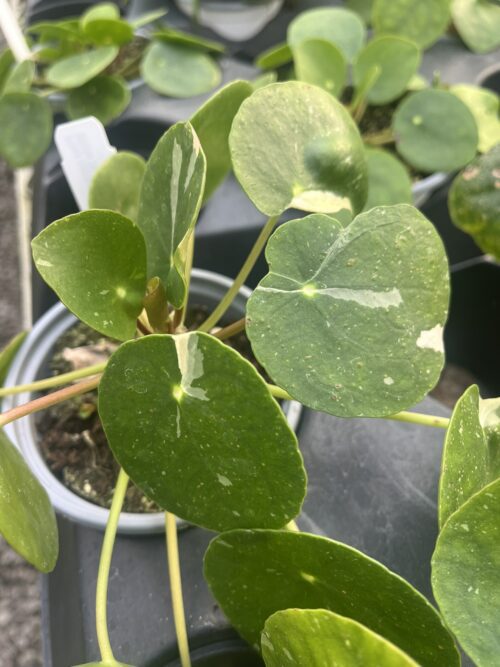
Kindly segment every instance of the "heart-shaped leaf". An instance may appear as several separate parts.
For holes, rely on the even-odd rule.
[[[500,105],[499,96],[490,90],[467,84],[461,84],[450,87],[450,91],[465,103],[473,115],[477,125],[479,137],[478,150],[483,153],[488,151],[500,142],[500,121],[499,117]]]
[[[33,93],[10,93],[3,95],[0,99],[0,155],[4,157],[12,168],[18,168],[32,165],[43,155],[51,143],[53,126],[52,111],[48,101]]]
[[[293,47],[294,62],[297,79],[321,87],[335,96],[339,97],[346,83],[347,71],[347,63],[341,51],[332,43],[323,39],[307,39]]]
[[[0,532],[15,551],[42,572],[50,572],[55,566],[58,554],[58,531],[54,512],[46,492],[31,471],[17,449],[10,441],[1,429],[0,431]]]
[[[412,183],[407,168],[394,155],[382,149],[366,148],[369,181],[368,198],[364,210],[368,210],[376,206],[391,205],[401,203],[412,203]]]
[[[442,333],[448,310],[449,283],[445,251],[434,226],[417,210],[405,203],[396,206],[375,208],[358,216],[344,229],[339,222],[327,216],[315,215],[285,223],[271,237],[265,252],[271,270],[258,285],[247,304],[247,331],[255,354],[275,382],[308,407],[344,417],[390,415],[408,407],[422,399],[438,380],[444,362]]]
[[[204,196],[205,202],[224,179],[231,168],[231,158],[228,141],[230,129],[235,115],[241,104],[253,91],[251,84],[245,81],[233,81],[216,92],[205,104],[200,107],[192,117],[190,121],[201,143],[207,162],[207,169]]]
[[[461,37],[469,48],[477,53],[485,53],[494,49],[500,45],[500,7],[495,0],[453,0],[451,4],[452,15],[454,24]]]
[[[189,333],[175,336],[153,335],[122,345],[111,358],[99,386],[99,411],[109,443],[119,463],[144,493],[163,508],[186,520],[209,529],[220,531],[236,527],[281,527],[298,514],[305,494],[305,473],[295,437],[278,405],[254,367],[233,350],[207,334]]]
[[[434,43],[445,31],[450,21],[450,0],[374,0],[372,18],[374,29],[377,34],[396,35],[408,38],[424,49]]]
[[[440,533],[432,560],[432,584],[434,594],[447,625],[456,636],[463,648],[479,667],[496,667],[500,653],[500,634],[498,630],[498,620],[500,616],[500,579],[498,575],[500,564],[500,478],[472,497],[450,516]]]
[[[398,151],[410,165],[423,172],[430,173],[437,171],[451,171],[462,167],[473,159],[476,153],[478,142],[478,132],[476,123],[472,114],[464,103],[451,93],[443,90],[429,89],[413,93],[406,98],[397,109],[393,118],[393,127]]]
[[[29,92],[35,75],[35,66],[33,62],[29,60],[25,60],[15,65],[9,73],[5,81],[3,88],[3,94],[12,93],[18,93]]]
[[[48,68],[46,75],[46,79],[48,84],[57,88],[66,89],[77,88],[83,85],[98,75],[111,64],[118,54],[118,47],[114,46],[103,46],[90,51],[73,55],[58,61]]]
[[[255,530],[235,530],[219,536],[211,542],[205,555],[205,578],[222,609],[236,629],[248,641],[257,646],[266,621],[274,612],[292,608],[312,609],[323,608],[357,621],[396,645],[423,667],[459,666],[459,657],[452,639],[434,608],[411,585],[379,563],[348,546],[323,537],[285,531]]]
[[[343,8],[315,8],[303,12],[290,23],[288,30],[288,43],[292,48],[309,39],[322,39],[333,43],[341,52],[348,62],[352,62],[363,45],[365,38],[365,28],[363,22],[355,13]]]
[[[118,212],[136,222],[138,215],[139,197],[146,166],[145,160],[140,156],[134,153],[124,151],[115,153],[98,168],[93,177],[88,194],[89,208],[106,209]]]
[[[103,210],[91,210],[72,215],[54,222],[39,233],[32,242],[33,255],[36,266],[45,282],[53,289],[64,304],[78,317],[87,324],[105,335],[121,340],[126,340],[134,336],[136,328],[136,320],[142,309],[142,302],[146,287],[146,249],[142,233],[130,220],[115,212]]]
[[[222,43],[187,33],[168,27],[154,32],[152,38],[157,40],[186,46],[197,50],[220,53],[224,53],[226,49]]]
[[[455,179],[450,189],[448,202],[451,217],[454,224],[465,232],[471,234],[477,244],[484,252],[492,254],[500,262],[500,218],[499,213],[500,187],[500,143],[487,153],[477,158],[462,172]]]
[[[154,91],[163,95],[179,98],[186,98],[207,93],[219,84],[221,79],[221,73],[217,64],[210,55],[183,45],[156,40],[147,49],[141,65],[141,74],[145,81]]]
[[[394,36],[384,36],[373,39],[360,53],[354,65],[353,72],[355,85],[359,86],[365,79],[372,67],[376,65],[380,68],[379,76],[367,94],[367,101],[371,104],[377,105],[386,104],[398,98],[404,93],[411,78],[417,72],[421,59],[420,51],[416,44],[406,39]]]
[[[301,665],[309,667],[322,667],[333,664],[337,667],[418,667],[417,663],[393,644],[356,621],[322,609],[307,610],[289,609],[274,614],[267,620],[261,638],[262,652],[266,667],[283,667],[287,665]]]
[[[233,122],[229,142],[235,174],[249,197],[262,212],[270,216],[280,214],[288,207],[312,212],[333,213],[345,209],[355,213],[362,209],[367,195],[367,171],[364,150],[358,130],[346,110],[334,97],[318,87],[296,81],[269,85],[254,92],[241,106]]]
[[[131,92],[122,77],[101,75],[88,82],[81,87],[70,91],[67,98],[66,109],[69,119],[75,119],[87,116],[94,116],[105,125],[109,124],[112,120],[120,116],[128,106],[131,100]]]
[[[162,280],[170,302],[178,309],[182,306],[187,295],[181,254],[179,250],[182,242],[192,230],[196,222],[200,208],[205,185],[206,167],[206,160],[198,138],[190,122],[175,124],[166,132],[157,144],[147,163],[142,185],[137,222],[145,237],[147,250],[149,278],[157,276]]]
[[[256,59],[255,63],[257,67],[266,70],[279,68],[291,62],[293,58],[293,54],[290,47],[287,43],[283,43],[276,46],[274,46],[261,53]]]

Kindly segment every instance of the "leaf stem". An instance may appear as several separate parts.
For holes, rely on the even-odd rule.
[[[256,241],[247,258],[231,286],[221,301],[212,313],[198,329],[200,332],[209,332],[226,312],[250,273],[267,241],[278,221],[279,216],[270,217],[262,229]]]
[[[182,591],[182,584],[179,559],[176,518],[173,514],[166,512],[165,515],[166,537],[169,575],[174,621],[181,664],[181,667],[191,667],[191,663],[189,650]]]
[[[102,373],[104,371],[107,361],[77,370],[40,380],[27,384],[8,387],[0,388],[0,398],[5,396],[19,394],[19,393],[39,391],[70,383],[83,378]]]
[[[127,474],[120,469],[113,497],[105,532],[101,553],[98,572],[96,595],[96,626],[98,643],[102,661],[114,663],[115,661],[109,638],[107,623],[107,599],[109,575],[118,522],[129,481]]]
[[[233,336],[239,333],[245,329],[246,323],[246,317],[244,317],[239,320],[225,327],[213,332],[213,336],[219,338],[220,340],[224,340]]]
[[[394,143],[395,139],[391,129],[389,128],[379,132],[363,135],[363,140],[366,144],[375,146],[387,144]]]

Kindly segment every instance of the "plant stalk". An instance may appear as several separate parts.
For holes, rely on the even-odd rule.
[[[244,317],[239,320],[217,331],[213,332],[213,336],[219,338],[220,340],[224,340],[233,336],[239,333],[245,329],[246,323],[246,318]]]
[[[105,532],[99,565],[96,594],[96,626],[98,643],[102,661],[111,663],[115,661],[109,638],[107,623],[107,599],[109,575],[118,522],[128,485],[129,479],[126,473],[120,469],[113,497]]]
[[[19,393],[40,391],[70,383],[83,378],[102,373],[105,370],[106,362],[104,362],[66,373],[36,381],[28,384],[9,387],[0,388],[0,398],[10,395],[20,394]]]
[[[191,667],[191,663],[186,625],[183,599],[177,535],[176,516],[166,511],[165,515],[166,537],[169,575],[174,621],[181,664],[181,667]]]
[[[270,217],[262,229],[253,247],[229,290],[215,309],[207,319],[201,325],[198,330],[202,332],[209,332],[226,312],[250,273],[267,241],[278,221],[279,216]]]

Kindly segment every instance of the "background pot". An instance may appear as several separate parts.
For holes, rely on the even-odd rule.
[[[32,415],[5,426],[5,431],[21,452],[35,474],[46,489],[56,510],[72,520],[85,525],[101,529],[105,528],[109,511],[82,498],[70,490],[52,474],[39,450],[35,417]],[[28,336],[16,357],[6,380],[6,386],[29,383],[48,375],[47,365],[54,345],[60,336],[78,320],[60,303],[52,307],[37,323]],[[191,303],[214,308],[232,283],[231,279],[213,273],[195,269],[192,274],[190,296]],[[131,534],[144,534],[164,531],[164,513],[132,513],[122,512],[119,522],[119,532]],[[242,287],[226,316],[228,322],[240,319],[245,313],[246,301],[252,292],[246,287]],[[292,428],[297,429],[302,407],[296,402],[284,402],[283,409]],[[3,402],[3,409],[7,410],[30,400],[30,393],[8,396]]]

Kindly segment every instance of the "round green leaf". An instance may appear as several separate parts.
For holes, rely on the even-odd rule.
[[[204,196],[205,202],[224,179],[231,169],[231,157],[228,144],[229,134],[234,117],[242,103],[252,92],[252,85],[245,81],[233,81],[219,90],[204,104],[200,107],[192,117],[190,121],[201,143],[207,162],[207,169]]]
[[[186,46],[195,49],[212,52],[223,53],[226,51],[225,47],[222,43],[187,33],[169,27],[167,28],[163,28],[153,33],[152,38],[158,40]]]
[[[48,84],[57,88],[66,89],[77,88],[83,85],[98,75],[111,64],[118,54],[118,47],[114,46],[104,46],[93,50],[70,56],[58,61],[48,68],[46,75],[46,79]]]
[[[500,616],[500,579],[498,575],[500,568],[500,478],[473,496],[450,517],[441,531],[432,560],[432,584],[434,594],[447,625],[453,631],[463,648],[479,667],[496,667],[500,653],[500,634],[497,629]]]
[[[336,7],[334,8],[315,8],[303,12],[290,23],[288,30],[288,43],[292,48],[309,39],[322,39],[333,43],[342,53],[348,62],[352,62],[363,45],[365,38],[365,27],[358,15],[346,9]]]
[[[279,68],[291,62],[293,58],[293,54],[291,49],[288,44],[284,43],[272,47],[261,53],[256,59],[255,63],[257,67],[265,70]]]
[[[406,167],[394,155],[383,149],[366,148],[369,181],[368,198],[364,210],[368,210],[377,206],[405,203],[412,203],[412,182]]]
[[[21,92],[29,92],[35,75],[35,66],[33,62],[29,60],[25,60],[14,66],[6,79],[3,89],[3,94]]]
[[[58,554],[58,530],[54,512],[46,492],[33,474],[17,449],[10,441],[1,429],[0,431],[0,532],[15,551],[42,572],[50,572],[55,566]]]
[[[134,336],[136,329],[136,320],[142,309],[142,301],[146,287],[146,252],[144,240],[140,231],[130,220],[115,212],[103,210],[91,210],[72,215],[54,222],[37,235],[32,242],[33,255],[36,266],[45,282],[53,289],[64,304],[80,319],[101,333],[120,340],[126,340]]]
[[[331,95],[319,88],[302,82],[288,82],[269,85],[254,92],[241,106],[233,122],[229,142],[235,174],[249,197],[262,212],[268,215],[280,215],[287,207],[314,212],[332,213],[345,209],[355,213],[362,209],[367,195],[367,169],[363,145],[357,128],[344,107]]]
[[[477,244],[484,252],[492,254],[500,262],[500,143],[487,153],[478,157],[462,172],[455,178],[449,192],[449,209],[452,220],[455,225],[472,236]]]
[[[345,85],[347,76],[347,64],[341,52],[334,44],[323,39],[309,39],[301,42],[293,48],[295,70],[297,79],[320,87],[339,98]]]
[[[367,25],[371,24],[372,9],[374,0],[346,0],[345,4],[347,9],[356,12]]]
[[[85,21],[83,28],[83,34],[86,39],[93,44],[100,46],[116,45],[121,46],[126,44],[132,41],[134,35],[132,25],[121,19],[95,19]]]
[[[411,93],[401,104],[396,111],[393,118],[393,127],[398,151],[411,166],[427,174],[438,171],[452,171],[462,167],[475,157],[478,143],[478,130],[473,116],[465,104],[449,91],[430,89]]]
[[[374,38],[360,53],[354,65],[353,73],[355,86],[359,86],[365,79],[374,64],[380,66],[380,72],[376,81],[367,94],[367,101],[371,104],[377,105],[386,104],[400,97],[406,90],[409,82],[418,69],[421,59],[420,49],[413,42],[399,37],[391,36]]]
[[[393,644],[356,621],[322,609],[307,610],[289,609],[274,614],[267,620],[261,638],[262,652],[266,667],[284,667],[288,665],[301,665],[309,667],[322,667],[333,664],[338,667],[418,667],[417,663]]]
[[[451,19],[450,10],[450,0],[374,0],[372,16],[373,27],[377,34],[384,34],[397,35],[408,38],[424,49],[434,43],[445,31]]]
[[[80,21],[80,25],[84,28],[87,23],[97,20],[111,20],[120,18],[120,12],[118,7],[116,4],[108,2],[101,2],[103,3],[98,3],[90,7],[87,11],[82,14]]]
[[[465,84],[451,86],[450,91],[465,103],[471,112],[476,122],[478,129],[479,139],[478,150],[483,153],[488,151],[500,142],[500,121],[499,117],[500,105],[499,96],[492,91],[471,85]]]
[[[94,175],[90,186],[88,198],[90,208],[113,210],[120,213],[133,221],[137,220],[138,215],[139,197],[146,166],[145,160],[140,156],[134,153],[124,151],[115,153],[98,168]]]
[[[220,69],[212,57],[204,53],[179,44],[155,41],[147,49],[141,65],[141,73],[145,81],[155,92],[172,97],[185,98],[209,92],[220,83],[221,77]]]
[[[99,386],[99,411],[109,443],[119,463],[144,493],[163,508],[186,520],[209,529],[220,531],[236,527],[281,527],[298,514],[305,494],[305,474],[295,435],[288,425],[282,412],[255,368],[236,352],[213,337],[202,333],[175,335],[153,335],[122,345],[111,358]]]
[[[494,49],[500,45],[500,7],[495,0],[451,0],[451,10],[454,24],[462,39],[471,50],[480,53],[485,53]]]
[[[109,124],[112,120],[120,116],[130,103],[131,99],[131,92],[123,79],[119,77],[101,75],[88,82],[81,87],[70,91],[67,98],[66,111],[70,119],[75,119],[87,116],[94,116],[105,125]]]
[[[10,93],[3,95],[0,99],[0,155],[4,157],[12,168],[18,168],[32,165],[43,155],[51,143],[53,124],[52,111],[48,101],[33,93]]]
[[[406,204],[375,208],[358,216],[346,229],[329,216],[315,215],[285,223],[271,237],[265,252],[270,271],[258,285],[247,305],[247,331],[255,354],[273,380],[295,398],[309,407],[342,417],[391,415],[420,401],[438,380],[444,362],[442,334],[448,308],[449,283],[445,251],[434,226],[417,210]]]
[[[307,609],[325,609],[354,620],[393,643],[423,667],[454,667],[459,665],[459,657],[452,639],[434,608],[411,585],[376,561],[348,546],[323,537],[285,531],[253,530],[235,530],[219,536],[211,542],[205,555],[205,578],[225,614],[240,634],[252,644],[258,646],[266,620],[276,612],[292,608]]]

